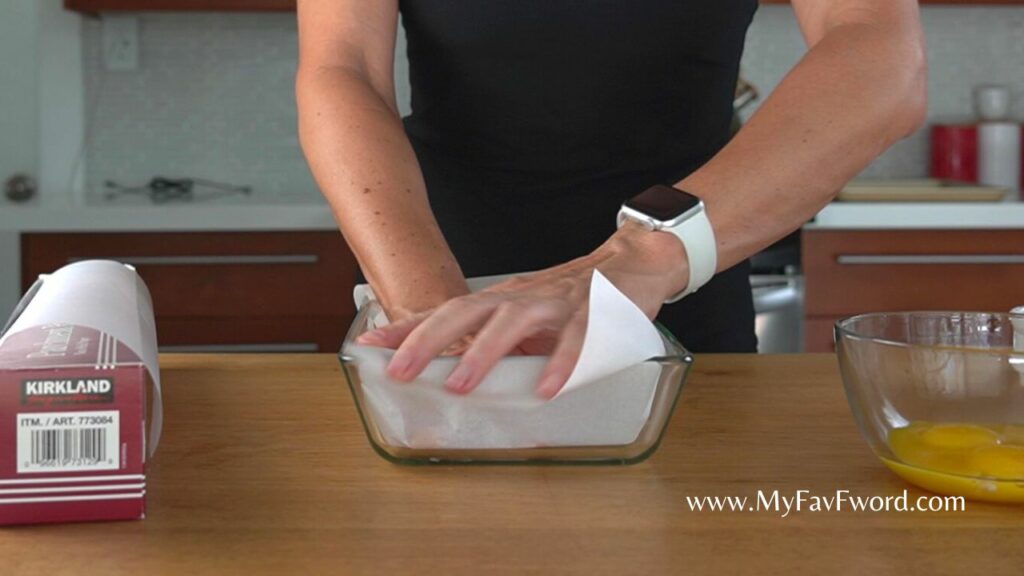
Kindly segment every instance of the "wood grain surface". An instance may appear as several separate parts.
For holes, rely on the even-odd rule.
[[[84,259],[114,259],[133,263],[151,293],[158,327],[158,340],[162,346],[256,345],[267,344],[314,344],[320,353],[338,351],[346,329],[356,314],[351,294],[356,283],[357,263],[338,231],[262,231],[258,232],[202,232],[30,233],[21,235],[23,290],[27,290],[40,274],[47,274],[71,262]],[[203,258],[221,259],[215,263]]]
[[[866,312],[929,310],[1007,311],[1020,304],[1020,286],[1024,286],[1024,266],[1014,262],[986,263],[985,258],[1010,259],[1024,257],[1024,232],[1017,230],[839,230],[804,230],[802,234],[802,267],[805,277],[805,351],[826,352],[834,350],[831,325],[835,320]],[[875,263],[864,264],[843,263],[842,258],[876,258]],[[919,259],[916,263],[885,261],[894,258]],[[946,262],[927,262],[928,257],[938,257]],[[951,264],[949,257],[967,259]]]
[[[681,574],[973,574],[989,576],[1024,573],[1024,509],[968,502],[966,512],[795,512],[786,517],[774,512],[692,512],[686,496],[747,496],[754,500],[758,489],[791,497],[798,488],[826,497],[843,488],[858,496],[898,495],[908,486],[884,469],[859,436],[844,397],[833,355],[767,356],[700,355],[662,446],[650,460],[635,466],[461,466],[407,467],[386,463],[369,447],[335,359],[329,355],[167,355],[162,358],[167,408],[164,440],[149,472],[149,517],[143,522],[0,528],[0,574],[138,574],[185,574]],[[912,499],[924,493],[909,487]]]

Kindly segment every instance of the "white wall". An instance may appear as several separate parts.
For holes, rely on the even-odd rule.
[[[63,9],[62,0],[42,0],[39,4],[36,38],[38,71],[37,77],[38,101],[38,147],[39,185],[43,205],[61,207],[81,203],[85,170],[85,135],[84,92],[82,62],[82,16]]]
[[[38,54],[36,38],[39,5],[35,1],[17,0],[0,0],[0,103],[0,187],[14,173],[24,173],[38,180],[37,150],[38,146],[37,68]],[[20,268],[17,238],[15,233],[0,230],[0,327],[4,324],[10,311],[18,300],[20,289]],[[0,211],[11,211],[19,208],[8,203],[5,196],[0,195]]]
[[[63,9],[61,0],[0,0],[0,142],[0,184],[15,173],[26,173],[37,181],[37,196],[28,204],[11,204],[0,194],[0,208],[10,220],[17,221],[18,211],[71,205],[81,192],[84,112],[82,107],[83,89],[81,46],[81,17]],[[20,296],[20,263],[17,231],[0,229],[0,325]]]
[[[322,202],[299,148],[293,78],[298,57],[295,15],[289,14],[242,13],[138,13],[140,40],[140,67],[133,71],[108,71],[101,60],[102,19],[85,21],[83,43],[89,121],[86,194],[91,203],[103,203],[105,180],[141,184],[156,175],[175,177],[190,176],[252,186],[256,203]],[[399,102],[408,102],[407,62],[404,57],[404,37],[399,38],[397,70]],[[253,202],[245,197],[227,197],[222,202]]]
[[[973,85],[987,83],[1001,83],[1010,85],[1015,94],[1014,117],[1024,121],[1024,6],[926,6],[921,11],[928,44],[929,76],[929,123],[971,119],[973,115],[971,97]],[[805,46],[791,8],[787,6],[761,6],[750,29],[742,63],[743,74],[765,94],[771,91],[805,52]],[[918,177],[927,175],[929,147],[928,130],[923,130],[895,146],[864,171],[863,177]]]
[[[20,296],[20,277],[21,273],[20,264],[18,234],[14,232],[0,230],[0,329],[4,325],[10,312],[16,304]]]
[[[37,79],[36,75],[37,49],[35,32],[38,18],[37,2],[22,0],[0,0],[0,77],[0,185],[15,173],[24,173],[38,179],[38,170],[36,158],[38,141],[36,118]],[[5,197],[0,196],[0,210],[4,210]]]

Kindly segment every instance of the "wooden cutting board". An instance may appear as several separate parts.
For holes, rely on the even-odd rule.
[[[851,202],[999,202],[1010,192],[1007,188],[973,184],[956,181],[933,179],[907,179],[905,180],[868,180],[851,182],[837,195],[837,200]]]

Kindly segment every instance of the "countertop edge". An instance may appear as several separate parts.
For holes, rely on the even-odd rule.
[[[327,204],[312,204],[298,205],[216,205],[104,207],[26,207],[10,205],[0,206],[0,232],[146,232],[316,230],[337,230],[337,224]],[[1024,229],[1024,202],[978,203],[863,203],[835,202],[827,206],[804,226],[805,230],[841,229],[876,230],[913,229]]]
[[[877,230],[914,229],[1024,229],[1024,202],[948,203],[867,203],[833,202],[818,213],[814,220],[804,225],[804,230],[841,229]]]
[[[0,231],[27,232],[116,232],[205,231],[337,230],[338,226],[328,205],[309,204],[298,206],[261,205],[255,206],[220,205],[214,206],[106,207],[65,208],[23,207],[3,208],[0,212]]]

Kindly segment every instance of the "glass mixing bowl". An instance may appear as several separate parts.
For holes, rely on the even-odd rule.
[[[873,450],[889,468],[909,482],[934,492],[991,501],[1024,502],[1024,313],[1016,308],[1012,314],[972,312],[907,312],[858,315],[838,322],[835,328],[836,348],[844,386],[856,423]]]

